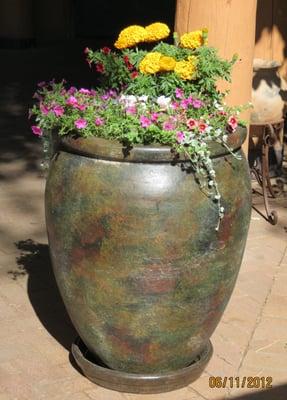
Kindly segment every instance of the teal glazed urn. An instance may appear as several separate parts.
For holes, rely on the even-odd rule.
[[[251,193],[249,169],[241,148],[247,130],[240,127],[237,132],[229,135],[228,144],[241,159],[236,158],[220,144],[211,144],[212,158],[225,212],[218,231],[214,230],[218,220],[217,206],[197,182],[187,160],[175,158],[169,147],[141,146],[126,149],[119,143],[98,138],[64,137],[53,157],[46,185],[46,221],[52,262],[59,289],[70,317],[81,339],[73,344],[73,354],[86,375],[96,383],[113,389],[133,392],[152,393],[171,390],[185,385],[199,376],[211,355],[210,337],[220,320],[234,287],[244,252],[251,212]]]

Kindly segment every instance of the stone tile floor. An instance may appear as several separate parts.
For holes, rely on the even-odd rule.
[[[209,388],[209,376],[230,377],[258,376],[262,377],[271,376],[273,386],[278,388],[278,393],[261,390],[258,399],[283,400],[287,399],[287,206],[287,197],[281,197],[272,203],[279,213],[279,222],[275,227],[269,224],[253,210],[247,245],[239,277],[230,302],[221,321],[212,338],[214,349],[214,355],[200,379],[184,389],[161,395],[135,395],[110,391],[97,386],[90,382],[78,371],[70,357],[69,351],[75,332],[69,321],[58,293],[51,269],[45,232],[43,204],[44,178],[35,172],[26,172],[23,176],[11,178],[12,171],[17,169],[17,161],[11,166],[2,166],[2,173],[12,179],[2,180],[0,190],[1,225],[0,266],[0,400],[26,400],[55,399],[68,400],[95,399],[99,400],[134,399],[172,399],[183,400],[236,398],[246,393],[255,395],[256,389]],[[259,197],[254,200],[259,204],[263,202]],[[254,397],[241,397],[248,399]]]
[[[202,400],[236,399],[245,400],[287,400],[287,199],[285,192],[272,202],[279,215],[279,223],[274,227],[253,211],[247,245],[240,273],[230,302],[218,327],[212,337],[214,355],[200,379],[184,389],[157,395],[138,395],[114,392],[97,386],[90,382],[79,372],[69,354],[71,344],[76,334],[68,318],[58,293],[51,269],[44,223],[43,194],[45,181],[38,170],[40,155],[39,144],[29,135],[28,126],[25,121],[26,105],[29,101],[35,81],[47,76],[48,59],[50,63],[50,70],[67,70],[67,62],[61,52],[43,52],[37,66],[29,61],[35,60],[36,50],[0,54],[8,74],[0,75],[0,82],[3,89],[0,93],[0,125],[1,129],[0,146],[0,328],[0,400],[86,400],[90,399],[103,400]],[[273,388],[269,391],[244,388],[209,388],[210,376],[227,377],[239,377],[241,381],[246,376],[272,377]],[[16,75],[19,62],[17,56],[26,58],[20,75]],[[262,211],[262,198],[255,196],[254,201]]]

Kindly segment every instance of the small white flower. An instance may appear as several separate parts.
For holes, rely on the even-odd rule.
[[[216,101],[214,102],[214,106],[217,110],[222,111],[223,111],[223,108],[221,104]]]
[[[209,134],[212,130],[212,126],[208,126],[205,130],[205,132]]]
[[[159,98],[158,96],[156,103],[157,101],[157,103],[161,108],[165,110],[169,108],[171,103],[171,98],[169,97],[164,96],[160,96]]]
[[[214,171],[213,169],[209,171],[209,173],[211,177],[215,177],[215,169]]]
[[[211,188],[214,184],[214,181],[212,180],[211,179],[208,183],[208,184]]]
[[[215,131],[215,133],[218,137],[222,132],[222,129],[221,128],[217,128]]]
[[[214,196],[215,201],[216,200],[218,200],[222,197],[218,194]]]
[[[147,95],[143,95],[138,97],[138,101],[143,102],[143,103],[147,102],[149,96]]]
[[[227,141],[228,137],[228,135],[223,135],[222,139],[225,143]]]
[[[119,99],[119,102],[123,104],[127,107],[129,107],[134,106],[137,102],[137,97],[133,95],[121,95]]]
[[[224,213],[225,210],[224,207],[220,207],[219,211],[221,212],[219,213]]]

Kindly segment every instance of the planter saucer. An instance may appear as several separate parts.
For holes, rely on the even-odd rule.
[[[148,393],[159,393],[172,391],[183,387],[198,379],[210,359],[213,352],[212,344],[209,340],[205,347],[196,359],[187,367],[175,371],[167,372],[160,374],[134,374],[110,369],[99,362],[95,359],[81,339],[78,337],[72,345],[72,353],[76,362],[88,379],[97,384],[106,388],[122,392],[147,394]]]

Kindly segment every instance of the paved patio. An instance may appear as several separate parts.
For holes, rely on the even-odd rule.
[[[0,52],[7,73],[1,75],[0,109],[1,114],[0,161],[0,379],[0,400],[86,400],[90,399],[103,400],[161,400],[213,400],[217,399],[264,400],[287,400],[287,198],[284,192],[273,204],[279,215],[279,223],[273,227],[254,211],[252,217],[245,255],[237,283],[230,302],[221,321],[212,338],[214,355],[200,379],[184,389],[159,395],[135,395],[110,391],[95,385],[82,376],[70,356],[70,346],[76,334],[70,322],[58,293],[51,269],[44,223],[43,196],[45,180],[39,171],[40,158],[40,145],[30,134],[26,120],[27,108],[35,82],[56,71],[58,76],[65,71],[78,76],[83,66],[67,68],[69,61],[60,49],[51,49],[49,54],[43,50],[40,61],[30,63],[40,51]],[[209,388],[210,376],[229,377],[240,377],[240,383],[245,376],[272,377],[273,389],[229,388]],[[79,48],[74,48],[68,54],[81,54]],[[262,208],[262,198],[258,197],[254,200]],[[88,80],[90,76],[86,74],[77,81]]]

